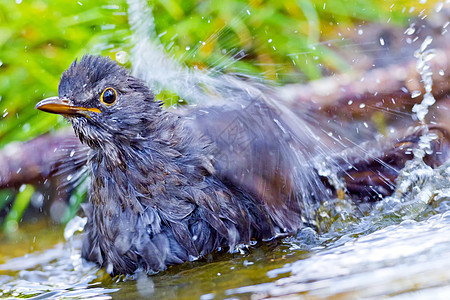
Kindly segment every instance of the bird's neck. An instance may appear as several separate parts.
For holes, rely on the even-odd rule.
[[[108,199],[116,199],[124,206],[140,206],[139,197],[117,197],[117,195],[127,195],[135,193],[135,195],[144,195],[157,207],[161,201],[164,206],[164,200],[171,197],[169,188],[186,186],[196,184],[187,180],[187,178],[203,181],[203,176],[214,173],[210,144],[184,125],[184,120],[170,113],[164,113],[158,122],[153,123],[157,124],[133,139],[118,140],[113,143],[106,143],[101,147],[92,148],[90,161],[94,179],[92,188],[100,190],[108,186],[108,190],[99,193],[103,197],[93,200],[103,204]]]
[[[91,153],[106,163],[109,169],[120,168],[126,167],[130,160],[139,159],[136,153],[139,153],[146,149],[150,149],[153,152],[160,152],[164,153],[167,149],[177,148],[177,145],[181,140],[178,123],[179,123],[178,117],[166,111],[160,110],[158,111],[153,111],[151,115],[140,119],[140,123],[134,124],[134,126],[124,126],[124,128],[100,128],[100,130],[91,130],[91,126],[85,126],[89,124],[74,124],[75,133],[80,138],[81,142],[86,144],[92,149]]]

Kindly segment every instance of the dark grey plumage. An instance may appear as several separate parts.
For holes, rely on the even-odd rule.
[[[75,132],[81,141],[90,147],[88,164],[92,178],[89,201],[83,208],[88,218],[82,256],[103,266],[111,274],[133,273],[139,266],[148,272],[163,270],[169,265],[181,263],[195,257],[203,256],[220,248],[233,249],[240,244],[248,245],[253,240],[267,240],[282,235],[295,233],[302,227],[305,219],[303,198],[324,197],[314,192],[324,190],[318,177],[309,169],[298,162],[296,150],[302,147],[313,149],[314,143],[303,140],[293,130],[289,135],[282,131],[290,126],[277,119],[281,113],[264,101],[254,100],[245,114],[234,120],[239,109],[232,106],[190,111],[180,114],[163,110],[144,83],[107,58],[86,55],[79,62],[75,61],[63,74],[59,86],[59,97],[65,104],[78,109],[80,113],[63,113],[72,124]],[[218,134],[230,126],[229,122],[237,122],[246,138],[252,142],[248,145],[238,144],[222,134]],[[112,105],[106,105],[99,100],[103,91],[109,87],[117,91],[117,101]],[[223,155],[233,155],[233,151],[225,150],[234,147],[250,153],[224,161]]]

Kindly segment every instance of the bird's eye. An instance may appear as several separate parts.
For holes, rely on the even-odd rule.
[[[111,105],[115,103],[117,99],[117,92],[112,88],[108,87],[102,92],[100,101],[107,105]]]

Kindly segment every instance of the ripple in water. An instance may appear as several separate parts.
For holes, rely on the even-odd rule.
[[[0,275],[0,297],[7,298],[52,299],[111,299],[110,294],[117,291],[119,289],[108,289],[100,286],[94,281],[99,277],[98,268],[95,264],[86,262],[81,259],[81,240],[78,236],[64,244],[58,244],[54,248],[21,257],[11,259],[4,264],[0,265],[0,270],[7,270],[10,275]],[[15,274],[11,271],[16,271]]]

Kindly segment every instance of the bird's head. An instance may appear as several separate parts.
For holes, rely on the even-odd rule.
[[[129,141],[140,137],[143,131],[147,130],[152,122],[161,112],[160,103],[154,101],[153,94],[142,81],[131,76],[127,70],[119,66],[116,62],[104,57],[87,55],[79,61],[75,60],[66,71],[62,74],[58,90],[59,96],[45,99],[37,104],[36,108],[43,111],[62,115],[71,122],[78,137],[92,148],[103,148],[104,143],[113,144],[120,139]]]

